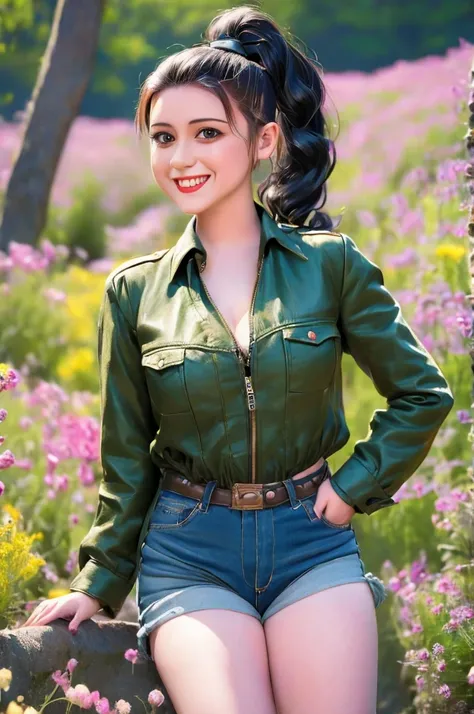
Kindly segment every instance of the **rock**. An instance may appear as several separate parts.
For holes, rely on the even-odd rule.
[[[15,700],[18,695],[23,695],[25,703],[39,709],[46,697],[51,694],[56,686],[50,676],[57,670],[65,671],[68,660],[74,657],[79,663],[72,675],[72,686],[81,683],[86,685],[90,691],[99,690],[102,697],[107,697],[112,705],[121,698],[131,703],[131,713],[144,714],[143,704],[136,697],[141,698],[147,707],[147,711],[151,711],[151,706],[146,703],[149,692],[154,689],[160,689],[165,696],[165,703],[156,711],[162,714],[174,714],[174,710],[159,677],[154,663],[139,656],[135,666],[123,657],[126,649],[137,649],[136,635],[138,628],[138,623],[96,616],[80,624],[76,635],[72,635],[68,630],[69,621],[58,619],[48,625],[0,630],[0,668],[10,668],[13,675],[9,692],[0,691],[0,712],[4,712],[8,703]],[[64,714],[68,703],[61,701],[47,707],[44,714]],[[84,710],[73,704],[71,714],[78,714]],[[53,699],[63,696],[63,690],[59,687]]]

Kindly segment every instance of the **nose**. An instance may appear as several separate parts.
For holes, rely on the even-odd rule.
[[[186,144],[186,142],[182,142],[180,143],[176,142],[172,156],[170,160],[170,167],[178,170],[182,170],[183,168],[193,166],[195,162],[195,159],[190,148]]]

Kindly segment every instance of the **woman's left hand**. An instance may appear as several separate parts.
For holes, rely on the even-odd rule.
[[[325,479],[319,487],[316,500],[314,507],[314,511],[319,519],[322,512],[328,520],[337,525],[345,525],[349,523],[356,510],[344,501],[335,491],[330,483],[330,479]]]

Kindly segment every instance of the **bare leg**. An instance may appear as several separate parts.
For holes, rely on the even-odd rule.
[[[377,693],[378,637],[374,601],[367,583],[348,583],[323,590],[288,606],[270,617],[264,624],[267,643],[273,689],[278,714],[367,714],[375,714]]]
[[[210,609],[179,616],[170,620],[150,633],[150,646],[156,666],[178,714],[272,714],[276,714],[271,687],[264,630],[258,619],[246,614],[222,609]]]

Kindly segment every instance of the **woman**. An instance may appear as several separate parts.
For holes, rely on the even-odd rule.
[[[352,524],[353,513],[369,514],[394,504],[393,495],[423,461],[454,400],[443,374],[404,320],[398,304],[384,286],[381,270],[363,255],[349,236],[334,231],[333,221],[321,209],[335,161],[322,112],[324,89],[317,63],[290,43],[267,14],[246,5],[219,14],[209,25],[204,43],[168,56],[144,82],[136,115],[137,128],[150,134],[152,171],[157,184],[191,219],[175,247],[127,261],[108,276],[98,323],[102,406],[102,478],[94,524],[79,548],[80,571],[71,584],[71,594],[41,604],[25,624],[44,624],[59,617],[72,617],[73,628],[102,608],[114,618],[138,576],[139,649],[154,661],[178,714],[307,714],[374,714],[377,690],[377,635],[375,610],[386,595],[382,582],[365,571]],[[342,399],[341,353],[350,353],[388,402],[388,409],[375,411],[368,436],[334,475],[325,461],[349,440]],[[272,171],[257,191],[263,206],[252,199],[252,170],[263,160],[272,159]]]

